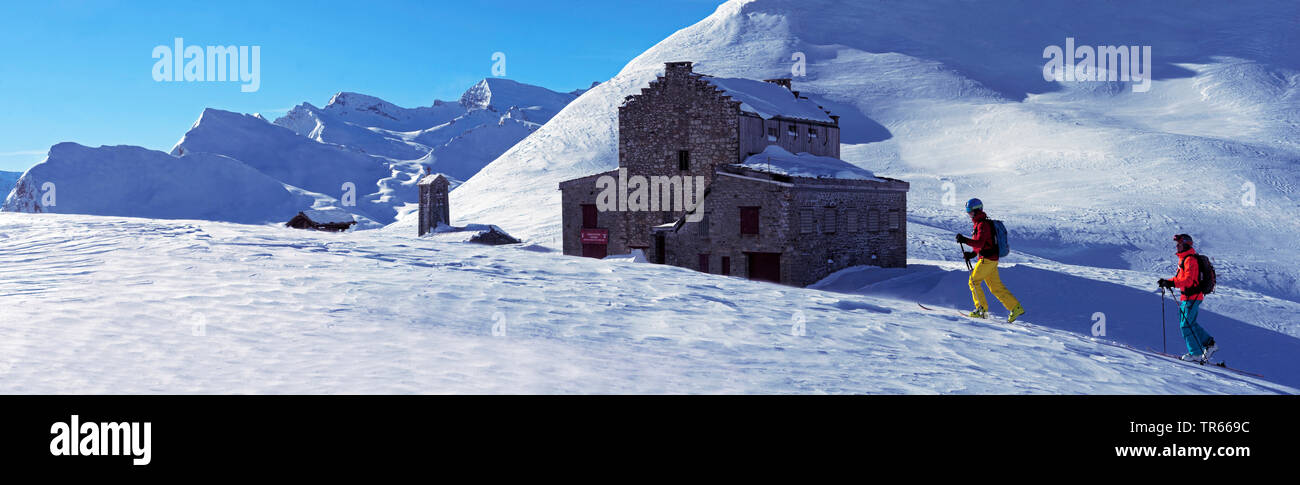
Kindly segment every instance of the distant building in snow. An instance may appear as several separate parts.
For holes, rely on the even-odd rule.
[[[563,253],[597,258],[642,248],[651,262],[676,265],[702,271],[804,286],[839,270],[853,265],[906,266],[906,206],[907,182],[881,177],[839,159],[839,119],[793,89],[789,79],[758,80],[717,78],[692,72],[692,62],[669,62],[663,74],[619,107],[619,169],[561,182]],[[698,187],[690,187],[692,179],[705,183],[699,210],[650,205],[654,210],[630,210],[639,194],[633,180],[638,176],[651,179],[640,196],[663,202],[674,188],[685,188],[684,201],[692,201]],[[611,210],[608,181],[618,180],[616,193],[629,195]]]
[[[450,225],[449,208],[449,181],[445,175],[439,173],[426,175],[418,182],[419,194],[418,235],[423,236],[437,227],[439,223]]]
[[[301,211],[284,225],[288,227],[300,229],[310,229],[335,232],[347,230],[357,223],[351,214],[341,210],[336,209],[332,210],[309,210]]]

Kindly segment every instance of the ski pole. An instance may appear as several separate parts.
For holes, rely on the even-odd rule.
[[[965,256],[965,247],[959,240],[958,242],[960,251],[962,252],[964,261],[965,261],[967,268],[968,266],[968,271],[973,271],[973,268],[969,260],[970,259],[965,259],[964,254]]]
[[[1165,312],[1165,287],[1160,287],[1161,299],[1162,330],[1162,352],[1167,353],[1167,333],[1165,321],[1166,321]]]

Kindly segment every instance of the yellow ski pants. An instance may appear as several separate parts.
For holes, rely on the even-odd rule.
[[[997,270],[997,261],[980,258],[975,265],[969,279],[969,285],[974,303],[978,309],[988,310],[987,298],[980,283],[986,283],[994,295],[1008,311],[1019,305],[1018,301],[1002,283]]]

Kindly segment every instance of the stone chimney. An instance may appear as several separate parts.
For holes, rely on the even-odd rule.
[[[792,78],[777,78],[775,79],[769,79],[763,80],[766,82],[776,84],[784,87],[789,90],[792,90]]]
[[[670,78],[689,76],[693,71],[691,61],[679,61],[675,62],[665,62],[665,77]]]

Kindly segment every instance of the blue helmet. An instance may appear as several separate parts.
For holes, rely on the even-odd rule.
[[[983,207],[982,201],[977,198],[972,198],[966,202],[965,208],[965,212],[970,213],[976,210],[981,210]]]

